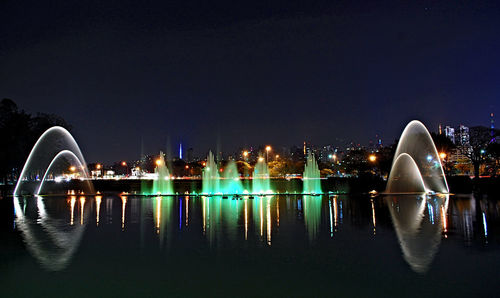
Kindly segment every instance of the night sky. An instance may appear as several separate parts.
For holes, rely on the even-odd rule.
[[[210,148],[215,149],[218,140],[226,152],[250,144],[299,145],[305,140],[318,145],[351,140],[365,144],[378,133],[387,144],[397,138],[408,121],[419,118],[433,131],[439,124],[489,125],[489,112],[497,112],[500,95],[500,6],[494,2],[434,1],[369,2],[349,1],[305,1],[270,4],[266,1],[244,1],[208,2],[180,1],[176,4],[161,4],[151,1],[86,1],[77,0],[53,1],[0,1],[0,98],[10,98],[29,113],[44,112],[57,114],[68,120],[88,162],[139,158],[142,138],[146,154],[165,148],[168,138],[173,146],[180,141],[200,155]]]

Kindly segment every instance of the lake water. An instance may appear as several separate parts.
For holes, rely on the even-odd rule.
[[[93,296],[97,297],[164,296],[279,296],[424,297],[448,296],[461,297],[498,295],[500,278],[500,203],[494,198],[476,198],[471,195],[459,195],[447,197],[393,196],[325,196],[319,197],[279,196],[238,199],[215,197],[144,197],[105,195],[96,197],[84,196],[5,198],[1,201],[0,296],[7,297]]]

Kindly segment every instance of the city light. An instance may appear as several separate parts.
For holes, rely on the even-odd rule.
[[[102,165],[101,164],[97,164],[96,166],[96,170],[97,168],[98,170],[101,169]]]
[[[76,168],[75,166],[72,166],[68,169],[71,169],[69,170],[73,172],[77,169]]]
[[[261,162],[265,161],[264,160],[264,158],[263,157],[259,157],[258,161]]]
[[[122,166],[126,166],[128,164],[124,161],[122,161],[121,164]]]
[[[247,151],[243,151],[243,156],[246,158],[249,154],[249,152]]]
[[[189,166],[187,165],[186,164],[185,169],[189,169]]]
[[[376,161],[376,156],[373,154],[372,153],[369,157],[369,161],[374,162]]]
[[[275,159],[279,159],[280,155],[277,154],[275,157]]]
[[[156,162],[156,163],[159,167],[162,163],[161,159],[157,159]]]
[[[265,149],[268,153],[271,149],[271,146],[268,145],[268,147],[267,145]]]
[[[443,152],[442,152],[439,154],[440,158],[444,160],[447,156],[447,154]]]

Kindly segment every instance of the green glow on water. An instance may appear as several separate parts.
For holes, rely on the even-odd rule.
[[[321,212],[322,196],[309,196],[305,195],[303,197],[304,219],[307,232],[308,232],[309,238],[311,240],[315,239],[319,232],[319,228],[321,220]]]
[[[317,163],[315,159],[314,154],[309,153],[307,159],[303,175],[303,193],[308,194],[321,194],[322,192],[320,176],[320,171]]]

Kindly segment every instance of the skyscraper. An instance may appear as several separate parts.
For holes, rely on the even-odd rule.
[[[455,129],[453,127],[447,126],[446,125],[444,132],[445,130],[445,136],[451,140],[454,144],[456,144],[455,139]]]

